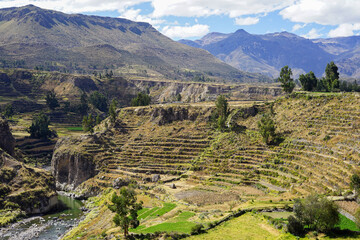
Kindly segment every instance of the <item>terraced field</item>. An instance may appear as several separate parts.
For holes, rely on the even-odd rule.
[[[235,190],[244,186],[251,186],[265,191],[286,192],[293,194],[306,194],[314,192],[338,195],[349,189],[349,178],[357,168],[360,158],[360,123],[360,97],[355,94],[320,96],[310,99],[304,95],[293,98],[284,98],[276,102],[273,107],[278,132],[285,140],[277,146],[269,146],[263,143],[257,128],[257,122],[262,112],[267,111],[267,106],[257,106],[259,113],[253,116],[233,118],[244,130],[239,133],[214,131],[209,120],[213,107],[205,105],[162,107],[171,111],[160,116],[154,116],[154,107],[127,108],[119,112],[119,126],[104,133],[106,144],[101,145],[93,144],[84,145],[85,152],[94,155],[101,169],[95,180],[100,186],[109,187],[116,178],[128,178],[145,183],[153,181],[152,177],[158,174],[162,183],[180,180],[182,176],[189,177],[192,181],[220,191],[227,189]],[[249,107],[235,106],[232,111],[245,109]],[[186,112],[186,118],[178,115],[182,112]],[[104,128],[104,122],[98,129]]]
[[[179,232],[188,234],[192,225],[199,222],[209,224],[219,220],[240,209],[261,209],[286,208],[292,204],[292,200],[314,192],[334,196],[348,195],[350,176],[359,169],[360,155],[360,95],[353,93],[329,95],[311,96],[304,94],[280,99],[273,103],[264,103],[253,106],[236,104],[231,106],[231,113],[228,120],[236,123],[240,126],[239,131],[217,131],[210,120],[214,109],[213,104],[179,105],[156,105],[147,107],[125,108],[118,111],[118,118],[114,124],[105,119],[97,128],[94,136],[84,136],[79,138],[88,140],[77,140],[79,145],[70,146],[85,156],[91,156],[97,167],[97,174],[80,185],[80,191],[93,191],[115,186],[119,183],[135,181],[139,187],[139,192],[156,203],[148,204],[140,214],[141,222],[140,227],[131,231],[141,234],[150,233],[157,231],[170,231],[170,226],[178,222],[179,212],[187,212],[191,215]],[[262,140],[257,124],[263,113],[272,110],[278,134],[283,140],[279,145],[266,145]],[[176,204],[176,208],[163,216],[153,216],[166,204]],[[353,210],[348,211],[348,203],[339,202],[339,206],[351,216]],[[359,207],[355,202],[351,209]],[[104,224],[111,225],[111,219]]]

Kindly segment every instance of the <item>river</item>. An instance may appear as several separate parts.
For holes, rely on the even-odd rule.
[[[0,228],[0,239],[9,240],[28,240],[32,239],[43,240],[55,240],[60,238],[73,226],[77,225],[83,213],[80,209],[83,205],[81,201],[73,199],[69,197],[61,195],[58,195],[59,204],[56,209],[52,212],[44,215],[34,216],[24,219],[16,223],[10,225],[5,228]]]

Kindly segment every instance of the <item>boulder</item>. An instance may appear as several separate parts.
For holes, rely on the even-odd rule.
[[[156,174],[152,176],[152,182],[158,182],[160,179],[160,175],[158,174]]]

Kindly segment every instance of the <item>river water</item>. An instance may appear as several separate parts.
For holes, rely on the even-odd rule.
[[[44,215],[31,217],[10,225],[5,228],[0,228],[0,239],[9,240],[28,240],[32,239],[43,240],[54,240],[59,239],[73,226],[77,225],[83,213],[80,209],[83,205],[81,201],[76,200],[66,196],[59,195],[58,197],[59,203],[57,208],[51,213]]]

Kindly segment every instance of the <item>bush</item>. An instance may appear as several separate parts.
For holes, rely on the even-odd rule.
[[[259,130],[261,135],[263,139],[266,144],[270,144],[272,140],[274,140],[276,135],[275,132],[275,125],[274,121],[270,116],[269,114],[264,114],[261,119],[258,123]]]
[[[46,99],[46,103],[48,107],[52,110],[56,109],[55,108],[60,106],[56,97],[56,95],[54,91],[49,91],[51,92],[48,92],[45,99]]]
[[[299,236],[303,235],[304,233],[304,227],[298,219],[297,219],[293,216],[289,216],[288,218],[287,231],[294,235]]]
[[[50,120],[48,116],[43,113],[42,112],[39,116],[34,119],[33,120],[32,124],[29,128],[28,131],[33,138],[47,138],[52,136],[52,133],[50,129],[49,128]]]
[[[101,111],[104,112],[108,111],[107,110],[107,100],[105,96],[99,92],[97,90],[90,95],[90,103],[95,107]]]
[[[196,235],[201,233],[204,232],[204,226],[202,224],[198,224],[194,226],[191,228],[191,235]]]
[[[149,105],[151,101],[151,97],[147,94],[141,92],[139,93],[138,93],[137,97],[132,99],[131,102],[131,106],[145,106]]]
[[[333,229],[340,220],[338,209],[337,205],[325,197],[314,194],[309,196],[301,201],[299,199],[295,201],[294,210],[296,218],[303,226],[307,226],[309,230],[315,230],[319,232],[328,232]]]

